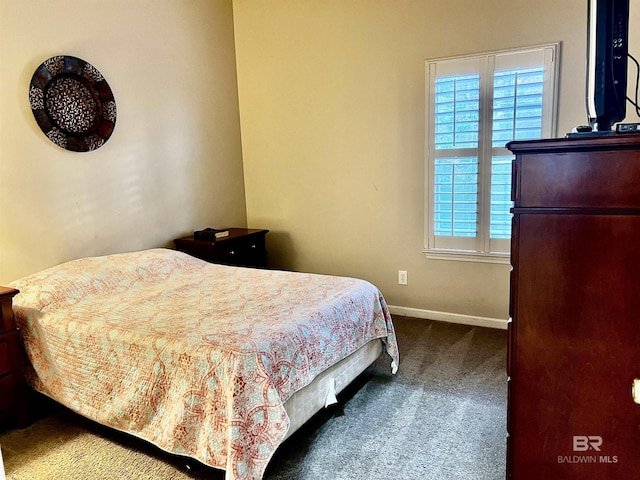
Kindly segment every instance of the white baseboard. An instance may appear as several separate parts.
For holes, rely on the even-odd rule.
[[[433,320],[476,326],[500,329],[507,329],[508,320],[486,317],[474,316],[444,312],[421,309],[397,306],[389,305],[389,310],[392,314],[419,318]]]

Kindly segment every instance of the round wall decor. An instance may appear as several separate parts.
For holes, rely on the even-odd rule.
[[[95,150],[103,145],[109,138],[114,130],[116,119],[116,103],[109,85],[97,69],[85,61],[72,56],[54,56],[43,62],[36,70],[31,80],[29,94],[29,102],[36,121],[41,129],[50,140],[64,149],[80,152]]]

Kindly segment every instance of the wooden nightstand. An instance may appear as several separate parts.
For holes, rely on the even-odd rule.
[[[20,291],[10,288],[0,287],[1,316],[0,321],[0,423],[7,421],[15,420],[19,427],[26,427],[28,423],[28,418],[25,395],[25,386],[20,358],[20,342],[12,308],[12,299]]]
[[[195,240],[193,236],[175,239],[174,242],[178,250],[209,262],[229,265],[262,268],[266,268],[266,255],[265,238],[268,230],[259,229],[229,228],[229,235],[214,241]]]

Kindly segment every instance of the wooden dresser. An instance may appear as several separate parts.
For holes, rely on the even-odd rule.
[[[575,480],[640,479],[640,404],[635,403],[631,387],[640,376],[640,136],[635,135],[514,142],[507,145],[515,154],[512,195],[514,202],[511,259],[512,263],[508,359],[507,478],[516,480],[541,479]],[[640,401],[640,383],[636,400]]]
[[[196,240],[191,236],[174,240],[177,249],[196,257],[213,263],[260,268],[266,268],[266,252],[265,240],[268,230],[239,228],[228,228],[229,235],[214,241]]]
[[[12,307],[12,299],[19,292],[15,289],[0,287],[1,316],[0,321],[0,423],[4,424],[12,421],[22,428],[28,424],[25,394],[25,387],[20,358],[20,347],[18,333],[16,329]]]

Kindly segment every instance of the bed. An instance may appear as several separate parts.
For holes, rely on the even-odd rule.
[[[393,324],[383,296],[375,286],[361,279],[215,265],[170,249],[150,250],[73,260],[10,283],[21,292],[14,298],[14,311],[27,353],[26,378],[34,389],[94,421],[147,440],[165,451],[194,458],[209,466],[225,470],[227,479],[261,479],[269,460],[280,443],[322,407],[335,401],[335,395],[385,351],[395,374],[399,360]]]

